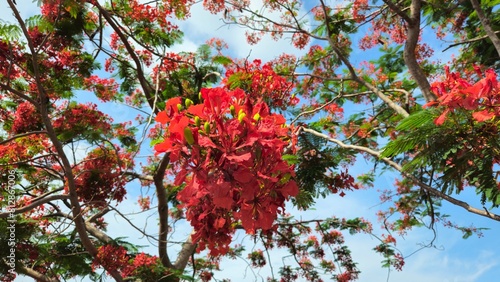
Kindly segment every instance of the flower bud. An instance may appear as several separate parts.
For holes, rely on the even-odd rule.
[[[291,177],[291,174],[290,173],[286,173],[285,176],[284,174],[282,178],[281,178],[279,183],[281,184],[285,184],[288,183]]]
[[[177,107],[179,111],[182,111],[183,108],[181,104],[177,104]]]
[[[192,100],[188,99],[187,100],[186,98],[185,103],[186,108],[188,108],[192,105],[194,104]]]
[[[185,127],[184,130],[184,137],[186,141],[189,145],[193,145],[194,143],[194,139],[193,134],[190,128],[189,127]]]
[[[207,120],[204,124],[204,129],[206,134],[209,134],[210,132],[210,124]]]
[[[247,115],[243,112],[241,110],[240,113],[238,115],[238,119],[240,123],[241,123],[246,116]]]
[[[253,118],[255,121],[259,121],[261,118],[260,114],[258,113],[256,113],[253,117]]]
[[[234,105],[231,105],[230,108],[231,115],[234,117],[236,116],[235,108]]]
[[[194,119],[196,127],[199,127],[201,123],[200,118],[197,116],[195,116]]]

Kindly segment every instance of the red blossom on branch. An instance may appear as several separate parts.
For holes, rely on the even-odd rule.
[[[102,133],[109,132],[111,128],[110,122],[112,121],[108,116],[98,110],[97,109],[97,105],[88,103],[90,104],[77,104],[75,105],[71,104],[68,106],[64,104],[61,106],[55,117],[53,124],[54,127],[57,132],[66,132],[71,133],[70,135],[74,136],[90,132],[98,132]]]
[[[96,148],[93,152],[89,153],[85,160],[75,168],[77,179],[75,179],[76,191],[81,201],[93,206],[105,206],[107,200],[111,200],[122,201],[126,193],[125,187],[126,181],[122,171],[128,166],[124,160],[129,156],[122,154],[118,156],[114,150],[108,150],[100,148]]]
[[[127,254],[127,252],[125,248],[121,246],[104,245],[98,248],[98,252],[95,258],[92,263],[92,269],[96,270],[95,269],[101,266],[110,271],[118,270],[127,276],[130,271],[130,267],[128,263],[130,258]]]
[[[31,131],[39,130],[42,126],[42,122],[40,114],[37,111],[34,105],[29,102],[24,102],[19,105],[15,113],[14,119],[12,127],[12,132],[16,134],[23,133]]]
[[[288,81],[283,77],[277,74],[273,69],[271,63],[262,64],[261,60],[255,60],[251,62],[245,61],[243,65],[236,64],[228,69],[226,73],[226,78],[221,82],[224,84],[230,89],[241,88],[249,95],[253,104],[260,99],[264,99],[271,107],[287,108],[285,107],[296,105],[299,101],[297,97],[291,95],[291,91],[295,87],[294,83]]]
[[[448,115],[456,110],[461,109],[471,111],[473,119],[478,122],[482,122],[490,120],[494,117],[500,116],[500,85],[497,79],[497,75],[494,70],[489,69],[484,73],[480,71],[478,67],[475,67],[478,77],[482,77],[478,82],[473,83],[461,77],[459,73],[450,72],[448,66],[445,69],[445,80],[436,82],[432,84],[432,90],[438,96],[438,100],[426,104],[426,106],[438,105],[444,107],[442,114],[434,121],[436,125],[440,125],[444,123]]]
[[[170,161],[181,166],[173,185],[185,182],[186,186],[177,196],[186,210],[186,215],[195,229],[193,240],[198,242],[200,250],[208,247],[213,255],[226,253],[234,230],[235,223],[240,223],[250,234],[259,229],[271,229],[278,213],[284,209],[285,200],[297,194],[299,189],[293,179],[294,173],[293,168],[282,159],[282,153],[288,142],[288,129],[285,125],[285,119],[280,115],[271,113],[265,103],[244,93],[240,88],[230,92],[223,88],[201,89],[203,104],[193,105],[187,100],[182,104],[180,98],[170,99],[166,104],[166,110],[158,115],[156,120],[166,126],[167,133],[163,142],[155,146],[156,152],[170,152]]]

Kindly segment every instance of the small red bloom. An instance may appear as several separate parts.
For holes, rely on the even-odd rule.
[[[459,73],[453,73],[449,71],[449,67],[445,69],[446,73],[445,80],[436,82],[432,84],[432,90],[438,97],[437,101],[426,104],[426,106],[434,106],[439,105],[445,108],[441,115],[434,121],[436,125],[440,125],[444,123],[448,114],[452,113],[456,110],[462,109],[472,111],[472,116],[475,121],[480,122],[484,122],[490,120],[496,116],[500,116],[500,109],[498,106],[500,103],[500,83],[498,82],[496,73],[492,70],[487,70],[484,74],[476,67],[475,69],[478,75],[485,77],[473,84],[460,77]]]

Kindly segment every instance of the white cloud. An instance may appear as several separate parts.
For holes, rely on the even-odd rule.
[[[238,25],[226,25],[222,20],[222,16],[211,14],[204,10],[200,2],[199,4],[193,6],[191,12],[191,16],[188,20],[177,23],[185,35],[184,39],[186,43],[184,43],[179,46],[174,46],[173,51],[178,49],[190,51],[194,43],[196,47],[214,37],[221,38],[228,44],[231,54],[237,58],[260,59],[264,61],[268,61],[283,53],[300,55],[306,52],[303,50],[299,50],[292,45],[289,37],[285,36],[281,40],[275,41],[268,36],[264,36],[258,44],[251,46],[247,44],[245,33],[248,30]],[[251,9],[256,10],[261,7],[260,1],[252,1]],[[276,19],[277,15],[265,14]],[[184,49],[184,44],[187,44]]]

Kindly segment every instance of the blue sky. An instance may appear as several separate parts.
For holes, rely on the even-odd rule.
[[[467,226],[473,223],[478,227],[487,227],[491,230],[485,230],[483,238],[471,237],[464,241],[460,232],[437,225],[437,238],[434,244],[437,248],[424,248],[406,259],[406,264],[402,272],[391,271],[389,276],[386,269],[380,267],[381,257],[370,250],[378,243],[375,239],[367,235],[346,236],[346,240],[352,251],[354,260],[358,262],[361,272],[360,282],[379,281],[473,282],[496,281],[500,275],[500,245],[496,242],[499,231],[498,223],[481,217],[472,215],[462,209],[443,202],[442,212],[453,215],[452,219],[458,223]],[[192,16],[188,21],[179,23],[181,29],[185,34],[184,43],[173,46],[171,51],[195,51],[199,45],[214,36],[224,39],[229,45],[233,56],[240,58],[257,58],[269,60],[282,53],[293,53],[299,56],[305,51],[296,50],[287,39],[276,42],[266,38],[260,43],[254,46],[247,45],[243,29],[235,26],[225,26],[219,16],[215,16],[203,11],[200,4],[192,9]],[[378,177],[373,189],[350,192],[343,198],[334,195],[318,200],[315,210],[304,212],[289,209],[296,218],[314,219],[330,216],[351,218],[361,216],[374,222],[374,233],[386,233],[379,226],[375,215],[379,208],[378,189],[382,190],[392,187],[397,174],[389,173]],[[136,224],[151,234],[157,233],[155,212],[137,213],[139,209],[136,203],[139,187],[136,183],[129,186],[128,198],[118,207],[121,211],[129,213]],[[246,263],[241,260],[228,260],[221,263],[222,273],[216,273],[216,278],[230,278],[234,281],[260,281],[268,275],[270,269],[265,267],[258,272],[252,273],[250,269],[246,269]],[[148,242],[142,235],[131,228],[118,216],[111,214],[107,218],[109,225],[109,235],[116,237],[127,237],[130,241],[139,245],[146,245],[145,251],[156,254],[155,242]],[[426,244],[434,237],[432,232],[424,228],[414,230],[398,240],[397,247],[401,249],[404,255],[408,255],[419,249],[422,244]],[[126,107],[108,107],[104,106],[100,108],[112,116],[120,116],[125,119],[134,118],[136,114]],[[172,241],[181,241],[191,232],[188,223],[180,223],[177,227]],[[481,207],[478,198],[471,189],[458,196],[477,207]],[[372,168],[361,159],[355,167],[349,171],[354,174],[364,172]],[[282,257],[287,254],[282,251],[278,251],[273,254],[275,269],[282,264]],[[4,0],[0,4],[0,19],[9,19],[10,11],[6,8],[6,4]],[[36,3],[27,2],[19,7],[27,14],[36,9]],[[354,62],[373,54],[355,51]],[[439,48],[436,52],[444,60],[449,59],[449,54],[444,55],[439,53],[443,48]],[[240,241],[246,238],[244,234],[238,233],[234,241]],[[176,247],[174,244],[168,252],[174,256]],[[152,154],[152,150],[143,150],[140,155]],[[33,281],[29,278],[21,277],[15,281]],[[19,4],[24,0],[18,0]]]

